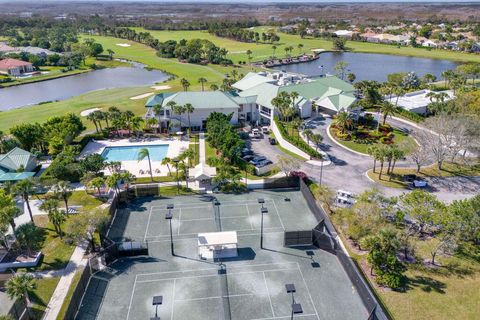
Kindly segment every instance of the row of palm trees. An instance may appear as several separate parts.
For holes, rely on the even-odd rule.
[[[189,129],[191,129],[191,122],[190,117],[191,113],[193,113],[195,109],[192,104],[188,103],[184,105],[180,105],[176,103],[176,102],[172,100],[167,103],[166,106],[169,107],[173,114],[175,114],[179,116],[180,127],[182,124],[182,116],[183,114],[187,114],[188,124]],[[160,104],[158,104],[153,107],[153,112],[157,115],[158,119],[158,123],[160,132],[162,131],[162,121],[161,117],[164,110],[164,107]]]
[[[129,110],[121,112],[116,106],[111,106],[106,112],[99,110],[94,111],[87,115],[87,120],[91,121],[95,125],[97,133],[103,130],[102,122],[105,122],[105,128],[110,128],[117,132],[121,129],[125,129],[129,131],[129,133],[136,130],[140,130],[141,126],[144,121],[142,117],[136,116],[133,112]]]
[[[195,161],[196,153],[194,149],[188,148],[180,154],[177,158],[173,159],[167,157],[163,158],[161,164],[166,165],[170,176],[172,175],[171,169],[172,167],[176,169],[177,175],[179,170],[187,173],[189,168],[193,167]],[[138,161],[141,161],[147,158],[149,167],[150,176],[152,182],[154,181],[152,167],[151,162],[150,153],[148,148],[141,148],[138,154]]]
[[[397,161],[405,156],[405,151],[393,145],[388,146],[382,145],[374,145],[367,148],[367,153],[372,157],[374,162],[373,165],[373,173],[376,173],[376,168],[377,160],[380,164],[379,180],[381,179],[385,163],[389,164],[388,165],[386,174],[390,175],[390,179],[394,169]]]

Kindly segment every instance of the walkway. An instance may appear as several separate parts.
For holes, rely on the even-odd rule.
[[[45,311],[43,319],[46,320],[56,320],[65,299],[73,280],[75,274],[77,270],[87,265],[87,260],[88,259],[84,258],[87,245],[86,242],[84,245],[80,245],[76,247],[72,255],[68,264],[64,269],[60,271],[61,277],[53,294],[49,302]]]
[[[205,139],[205,135],[202,131],[199,135],[199,162],[205,165],[206,163],[206,150]]]

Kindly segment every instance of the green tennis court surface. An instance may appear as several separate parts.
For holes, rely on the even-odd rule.
[[[155,309],[152,305],[153,296],[163,295],[163,304],[158,307],[158,316],[162,319],[194,320],[199,319],[236,319],[241,320],[264,319],[290,319],[292,298],[285,290],[285,284],[294,283],[296,288],[295,301],[302,305],[303,313],[294,316],[300,319],[366,319],[368,314],[347,275],[335,256],[314,247],[283,248],[284,230],[311,230],[317,223],[299,191],[280,191],[260,190],[241,195],[214,194],[216,201],[206,197],[196,196],[167,198],[149,198],[137,199],[125,208],[118,210],[108,236],[115,240],[128,239],[148,242],[150,257],[124,258],[115,262],[107,269],[96,273],[89,283],[77,319],[149,319],[155,316]],[[197,233],[221,231],[238,231],[238,257],[215,262],[198,259]],[[260,205],[256,200],[263,197],[268,212],[264,217],[264,249],[260,249]],[[170,250],[170,236],[169,221],[165,219],[167,204],[173,204],[172,230],[176,256],[172,257]],[[215,206],[217,200],[221,205]]]

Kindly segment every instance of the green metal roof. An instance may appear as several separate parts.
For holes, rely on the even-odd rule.
[[[34,156],[29,152],[17,147],[10,151],[6,154],[0,156],[0,167],[7,171],[16,171],[22,167],[26,168],[31,160]]]
[[[10,173],[6,173],[0,176],[0,182],[13,181],[18,181],[23,180],[27,178],[33,177],[35,174],[35,172],[8,172]]]
[[[163,104],[164,108],[168,102],[173,101],[179,105],[184,105],[188,103],[192,104],[195,109],[219,109],[223,108],[230,109],[238,109],[239,106],[229,94],[219,91],[202,91],[198,92],[179,92],[168,97],[164,99]]]
[[[255,87],[264,83],[269,83],[276,82],[276,80],[275,79],[266,77],[253,72],[250,72],[241,79],[231,86],[235,88],[242,91]]]
[[[174,94],[172,93],[160,93],[149,98],[145,104],[145,107],[153,107],[156,105],[162,105],[163,102],[165,98]]]

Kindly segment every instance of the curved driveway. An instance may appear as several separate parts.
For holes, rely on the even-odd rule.
[[[328,137],[326,130],[328,126],[332,121],[330,118],[317,117],[309,122],[309,127],[316,133],[320,133],[324,138],[321,149],[329,155],[332,161],[332,165],[323,168],[322,182],[335,190],[341,189],[353,192],[358,194],[363,191],[374,187],[381,190],[388,196],[398,196],[408,191],[403,189],[389,188],[373,182],[366,177],[366,171],[373,167],[373,161],[368,155],[362,156],[348,150],[339,146]],[[456,199],[466,198],[475,195],[480,188],[480,177],[448,177],[444,178],[431,178],[429,182],[436,188],[434,192],[441,200],[449,202]],[[313,179],[318,182],[320,175],[320,168],[309,165],[304,163],[301,170],[305,172]],[[406,123],[393,119],[386,120],[393,126],[412,132],[418,129]],[[407,161],[399,161],[396,166],[399,167],[414,167],[414,163]]]

